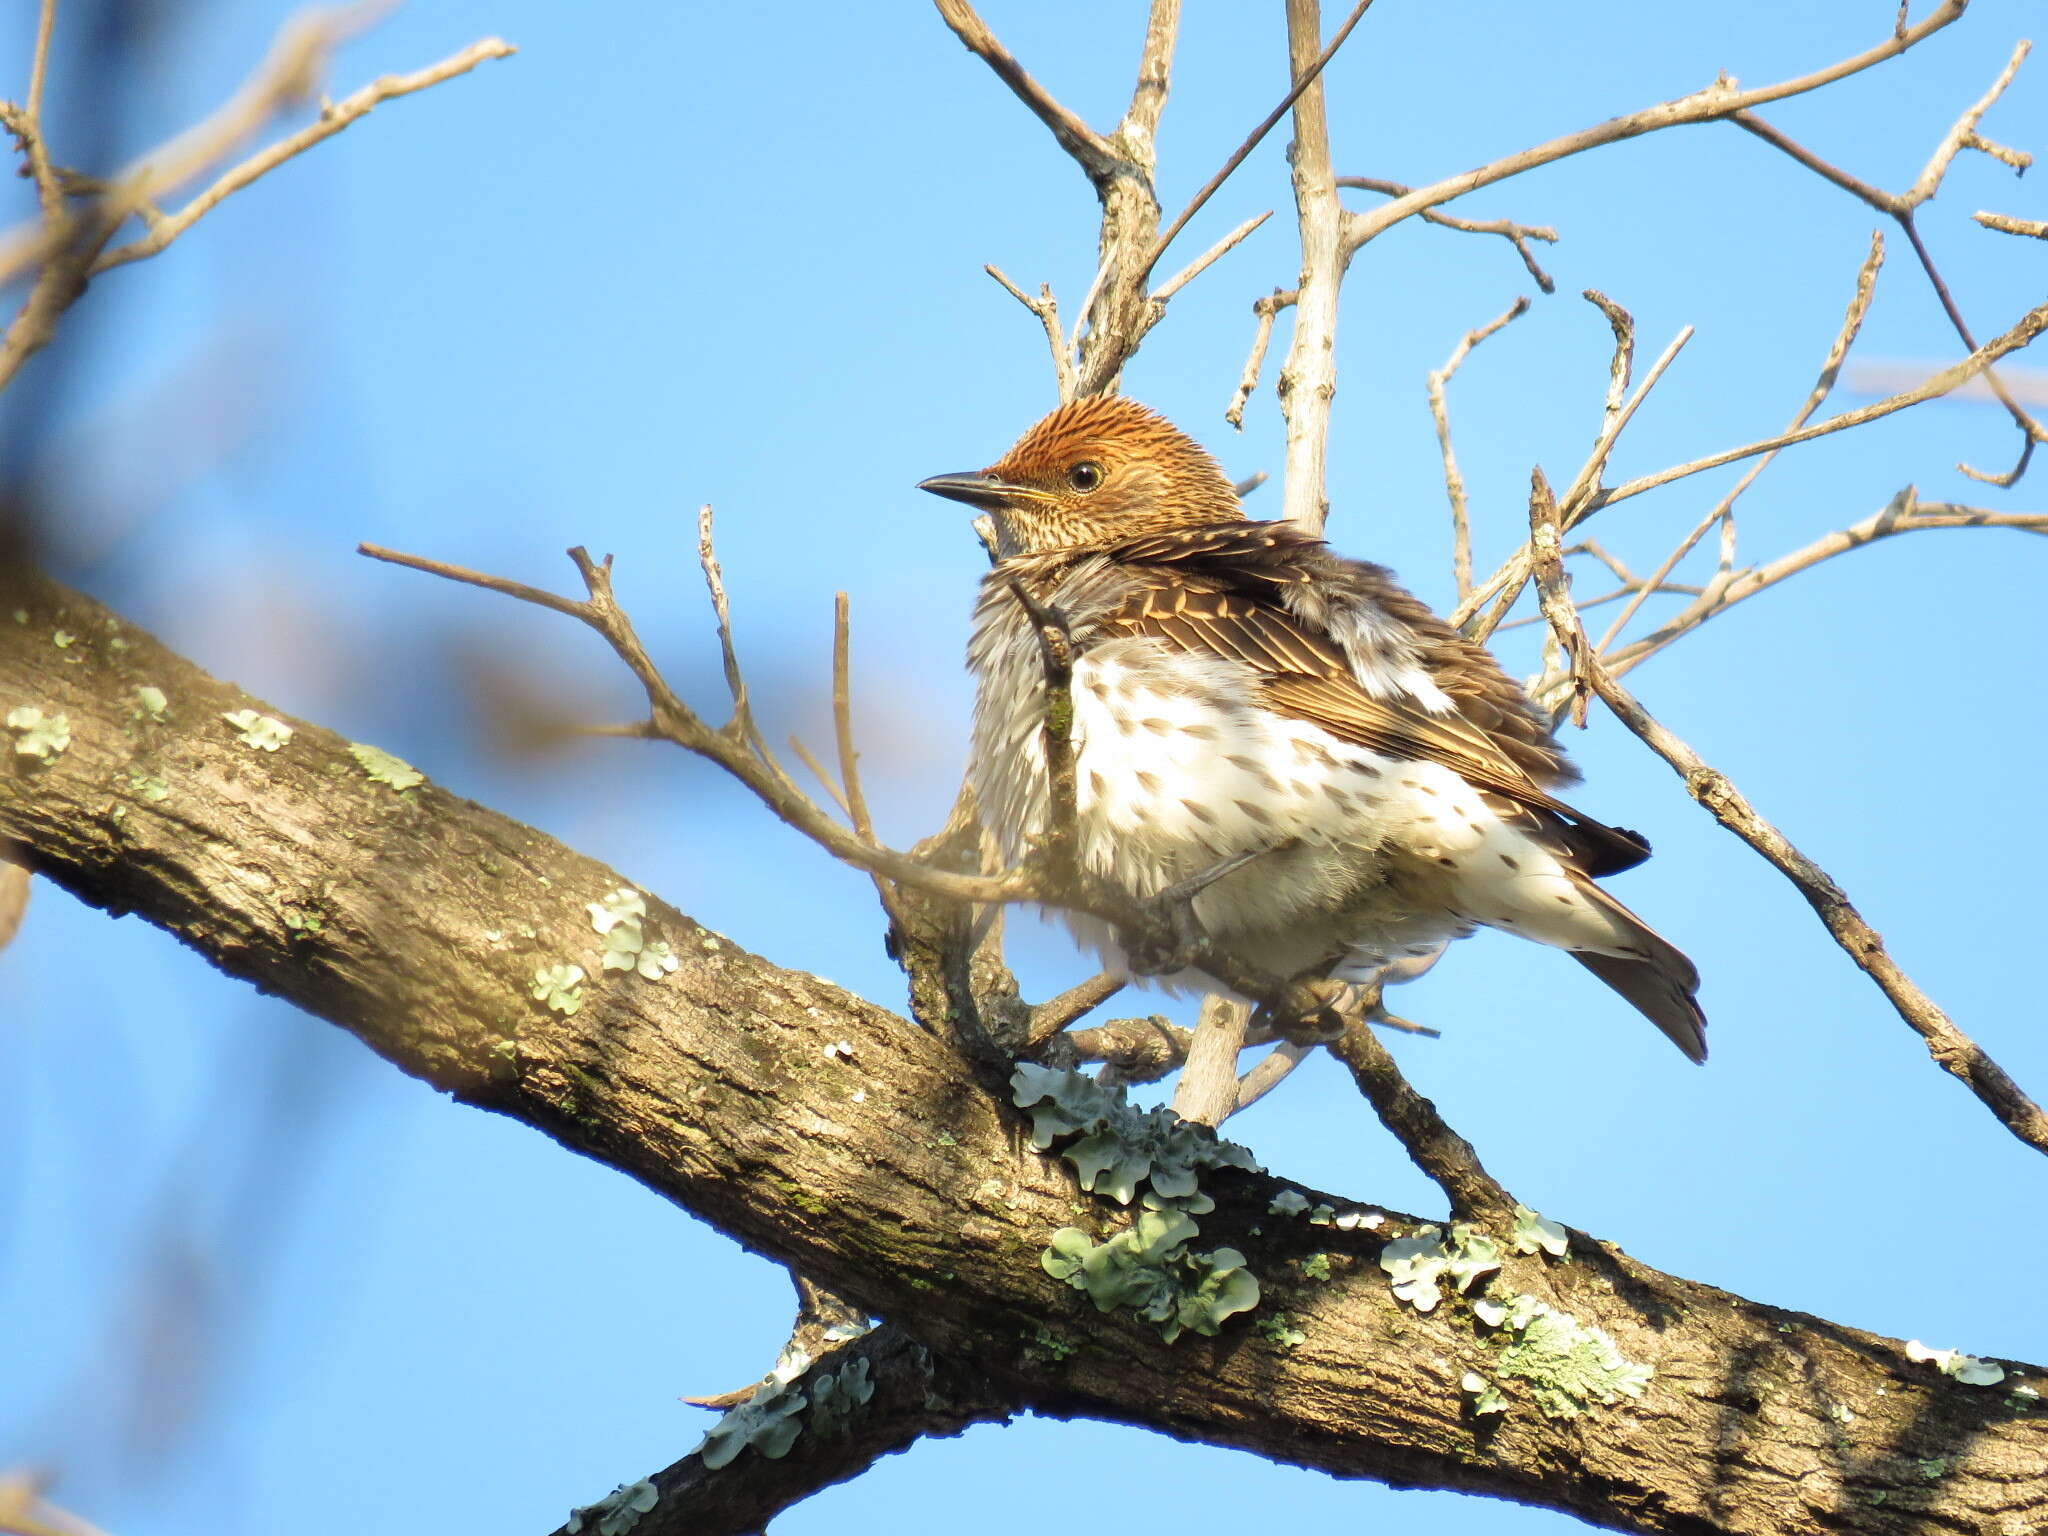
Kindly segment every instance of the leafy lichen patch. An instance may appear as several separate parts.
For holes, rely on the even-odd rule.
[[[629,1485],[621,1485],[597,1503],[572,1510],[563,1527],[571,1536],[579,1536],[588,1526],[600,1536],[625,1536],[637,1522],[640,1515],[652,1511],[659,1501],[658,1491],[652,1481],[642,1480]]]
[[[252,709],[244,708],[239,710],[222,712],[221,718],[236,729],[241,744],[252,749],[275,752],[290,741],[294,733],[293,728],[276,718],[260,714]]]
[[[351,743],[347,750],[371,781],[387,785],[397,792],[407,791],[427,781],[425,776],[408,763],[381,749],[361,743]]]
[[[1908,1359],[1916,1363],[1933,1363],[1940,1372],[1965,1385],[1982,1386],[1995,1386],[2005,1379],[2005,1370],[1992,1362],[1951,1349],[1933,1349],[1916,1340],[1910,1340],[1904,1350]]]
[[[587,976],[582,967],[567,961],[536,967],[529,989],[532,997],[549,1009],[571,1017],[580,1010],[584,997],[582,985]]]
[[[60,712],[48,714],[36,706],[19,706],[10,710],[5,719],[6,728],[16,733],[14,750],[17,755],[32,757],[44,762],[52,761],[70,746],[71,738],[68,716]]]
[[[140,685],[133,690],[134,705],[133,718],[158,723],[165,722],[168,701],[164,691],[152,685]]]

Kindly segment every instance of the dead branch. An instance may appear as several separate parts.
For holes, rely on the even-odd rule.
[[[1297,290],[1283,290],[1276,288],[1271,295],[1255,300],[1252,307],[1256,318],[1255,334],[1248,358],[1236,391],[1224,417],[1233,427],[1241,429],[1244,409],[1257,386],[1277,314],[1282,309],[1293,305],[1299,297]]]
[[[1427,394],[1440,448],[1445,484],[1450,504],[1453,532],[1453,570],[1460,600],[1471,592],[1471,548],[1468,503],[1465,486],[1455,458],[1447,411],[1447,385],[1473,348],[1529,310],[1530,301],[1524,296],[1518,298],[1509,310],[1482,326],[1465,334],[1442,367],[1427,374]]]
[[[1507,239],[1522,261],[1531,278],[1547,296],[1555,291],[1554,281],[1536,260],[1528,242],[1535,239],[1554,244],[1559,238],[1556,230],[1548,226],[1526,226],[1506,219],[1478,221],[1447,214],[1436,208],[1425,208],[1420,215],[1425,221],[1458,231],[1499,236]],[[1412,187],[1395,181],[1361,176],[1338,176],[1335,181],[1338,187],[1371,191],[1392,197],[1406,196],[1414,191]],[[1354,229],[1346,235],[1348,244],[1358,232]],[[1353,216],[1346,214],[1347,225]]]

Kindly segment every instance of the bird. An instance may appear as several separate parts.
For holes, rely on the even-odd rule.
[[[1072,844],[1077,865],[1139,908],[1177,893],[1210,950],[1278,978],[1366,982],[1486,926],[1564,950],[1651,1021],[1694,1063],[1707,1055],[1693,962],[1595,882],[1648,858],[1646,839],[1592,819],[1554,795],[1579,778],[1549,726],[1486,649],[1444,622],[1380,566],[1342,556],[1293,522],[1251,520],[1217,460],[1163,417],[1122,395],[1096,395],[1059,405],[985,470],[928,477],[918,488],[990,514],[994,557],[975,606],[966,658],[976,684],[969,775],[983,825],[1012,865],[1044,846],[1054,809],[1047,750],[1048,676],[1041,625],[1055,620],[1071,649],[1066,733],[1072,773]],[[1113,969],[1134,969],[1115,922],[1060,905],[1057,891],[1047,903]],[[1190,966],[1153,980],[1171,989],[1230,992],[1215,976]]]

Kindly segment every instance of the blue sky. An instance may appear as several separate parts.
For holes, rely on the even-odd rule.
[[[851,592],[866,773],[886,833],[904,843],[936,824],[959,777],[969,699],[958,656],[981,555],[953,508],[909,489],[922,476],[988,461],[1053,401],[1039,329],[979,268],[1077,299],[1092,272],[1093,198],[1045,133],[923,7],[807,6],[772,26],[743,7],[503,4],[407,9],[345,52],[334,94],[498,32],[521,54],[379,113],[216,211],[163,258],[106,276],[69,323],[77,373],[42,458],[57,510],[50,564],[216,671],[577,845],[757,951],[897,1004],[866,881],[798,843],[707,768],[639,743],[512,756],[494,746],[478,677],[506,674],[581,717],[632,711],[624,674],[565,621],[358,559],[364,539],[565,587],[567,544],[612,552],[643,634],[692,697],[717,702],[716,652],[693,560],[695,507],[710,500],[753,682],[771,731],[822,740],[832,592]],[[427,1519],[459,1532],[528,1532],[688,1451],[708,1421],[676,1398],[733,1387],[767,1368],[791,1312],[783,1275],[619,1176],[398,1076],[341,1033],[232,984],[135,919],[112,922],[45,886],[0,970],[0,1073],[18,1089],[0,1129],[0,1462],[59,1468],[58,1499],[120,1536],[350,1533]],[[1398,1004],[1444,1034],[1391,1047],[1510,1188],[1652,1263],[1779,1304],[1932,1344],[2040,1359],[2048,1336],[2001,1279],[2048,1262],[2047,1169],[1943,1075],[1781,879],[1704,816],[1632,737],[1600,717],[1573,742],[1591,812],[1649,833],[1659,856],[1616,889],[1701,964],[1715,1059],[1697,1071],[1562,957],[1492,935],[1465,944]],[[1725,125],[1652,135],[1476,193],[1456,211],[1557,226],[1545,299],[1502,242],[1406,225],[1362,254],[1345,289],[1329,534],[1449,605],[1448,522],[1422,382],[1462,334],[1528,291],[1536,307],[1466,364],[1451,399],[1484,569],[1515,541],[1531,464],[1567,479],[1597,429],[1609,338],[1583,287],[1631,307],[1650,355],[1685,323],[1699,330],[1616,455],[1617,479],[1767,434],[1792,414],[1836,329],[1876,215]],[[1915,535],[1856,552],[1737,609],[1632,676],[1637,693],[1847,886],[1910,972],[2025,1084],[2048,1090],[2048,1045],[2032,971],[2048,825],[2038,784],[2041,540],[1979,530]],[[1329,73],[1339,171],[1419,182],[1731,74],[1758,84],[1862,50],[1891,27],[1888,4],[1529,7],[1380,0]],[[1037,1532],[1047,1511],[988,1491],[1033,1483],[1147,1531],[1267,1521],[1427,1521],[1449,1536],[1567,1529],[1564,1517],[1332,1479],[1121,1429],[1029,1421],[919,1448],[785,1516],[778,1532]],[[1184,255],[1267,206],[1278,217],[1178,297],[1124,380],[1244,474],[1280,468],[1280,428],[1269,391],[1235,434],[1221,420],[1251,335],[1250,300],[1294,278],[1280,129],[1195,222]],[[1942,401],[1785,456],[1744,501],[1744,557],[1767,558],[1877,510],[1901,487],[2015,511],[2041,509],[2047,466],[2005,494],[1963,480],[1953,463],[2008,466],[2015,434],[1995,406]],[[1977,0],[1966,19],[1903,60],[1767,115],[1868,180],[1901,188],[2039,13],[2017,0]],[[1177,207],[1286,88],[1277,9],[1194,0],[1161,138],[1163,199]],[[1316,1063],[1231,1128],[1283,1175],[1415,1211],[1439,1206],[1337,1071]],[[2042,217],[2039,184],[1965,155],[1926,218],[1928,238],[1981,337],[2042,297],[2041,248],[1969,224],[1977,207]],[[1127,98],[1143,6],[988,0],[986,19],[1069,106],[1106,128]],[[137,149],[208,110],[260,56],[284,9],[228,0],[165,21],[126,131]],[[1860,354],[1945,363],[1959,348],[1896,238]],[[1731,469],[1613,509],[1588,530],[1648,566],[1739,473]],[[2026,71],[1984,129],[2023,150],[2048,151],[2048,89]],[[1063,939],[1021,918],[1015,958],[1040,993],[1079,974]],[[0,67],[18,83],[26,44],[17,16]],[[1527,631],[1500,646],[1513,671],[1534,666]]]

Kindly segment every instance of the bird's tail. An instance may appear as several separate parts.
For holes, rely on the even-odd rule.
[[[1579,879],[1582,897],[1600,910],[1621,942],[1596,949],[1573,947],[1573,957],[1649,1019],[1693,1062],[1706,1060],[1705,1019],[1696,999],[1700,976],[1689,958],[1591,880]]]

